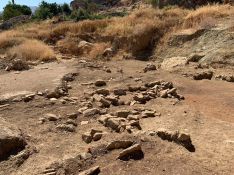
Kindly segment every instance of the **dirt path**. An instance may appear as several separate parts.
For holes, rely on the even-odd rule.
[[[0,75],[0,98],[6,98],[17,95],[31,93],[41,90],[49,89],[49,90],[53,89],[59,84],[61,79],[64,75],[73,71],[75,70],[71,66],[71,65],[63,63],[48,63],[42,65],[36,66],[32,69],[27,71],[17,72],[12,72],[5,74]]]

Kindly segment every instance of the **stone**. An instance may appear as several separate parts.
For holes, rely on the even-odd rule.
[[[126,95],[126,91],[123,89],[114,89],[113,91],[114,95],[121,96],[122,96]]]
[[[89,42],[82,40],[84,41],[80,41],[77,47],[79,48],[77,48],[80,52],[81,53],[87,53],[93,48],[93,44]]]
[[[82,140],[86,143],[88,144],[91,143],[93,138],[92,137],[91,133],[89,132],[85,132],[87,133],[82,134]]]
[[[78,113],[72,113],[65,115],[70,119],[77,119],[78,115]]]
[[[60,118],[58,116],[54,114],[48,113],[47,115],[46,113],[44,117],[46,118],[50,121],[56,121]]]
[[[75,126],[71,124],[59,124],[59,126],[58,124],[56,128],[63,131],[71,132],[75,132]]]
[[[171,88],[173,89],[168,90],[167,94],[176,95],[177,95],[176,91],[178,90],[175,88]]]
[[[150,100],[149,96],[141,94],[136,94],[136,96],[135,94],[133,98],[136,102],[137,101],[142,104],[144,104],[148,101]]]
[[[171,141],[169,142],[174,142],[180,145],[181,145],[191,152],[195,152],[195,148],[193,144],[192,145],[192,141],[190,135],[186,133],[184,133],[177,131],[168,131],[164,129],[159,129],[157,132],[157,134],[161,139]]]
[[[140,90],[140,86],[129,86],[128,89],[130,92],[134,92]]]
[[[125,149],[133,145],[134,142],[129,140],[115,140],[117,141],[113,141],[106,146],[107,151],[108,150],[121,149]]]
[[[90,134],[92,137],[97,133],[102,133],[102,131],[100,130],[94,129],[92,128],[90,132]]]
[[[80,156],[81,159],[86,160],[92,158],[92,154],[84,152],[85,153],[81,153]]]
[[[126,110],[121,110],[116,112],[116,116],[122,118],[127,118],[130,112]]]
[[[146,91],[148,89],[146,87],[142,86],[140,87],[140,91]]]
[[[103,134],[101,133],[95,133],[93,136],[93,140],[96,141],[100,140],[101,139]]]
[[[55,102],[59,99],[53,98],[48,99],[51,101],[55,101]]]
[[[79,175],[98,175],[100,172],[100,167],[99,166],[95,166],[95,167],[89,169],[85,171],[79,173]]]
[[[106,86],[106,82],[103,80],[98,80],[95,82],[95,86],[101,87],[102,86]]]
[[[69,73],[64,76],[63,77],[63,81],[70,82],[74,81],[76,76],[78,76],[78,73]]]
[[[128,148],[127,148],[120,152],[117,158],[117,159],[126,160],[127,160],[135,156],[138,156],[140,154],[142,157],[143,152],[140,144],[134,144],[134,145]]]
[[[147,64],[147,65],[144,69],[144,71],[145,73],[149,71],[152,71],[157,70],[156,66],[153,64]]]
[[[133,126],[140,130],[142,129],[140,125],[140,124],[139,120],[131,120],[128,124],[131,126]]]
[[[112,118],[112,116],[108,114],[107,115],[103,115],[99,117],[98,121],[102,124],[105,125],[106,124],[108,119],[111,118]]]
[[[155,117],[155,111],[146,110],[142,112],[142,118]]]
[[[113,95],[108,95],[110,96],[106,96],[105,99],[111,102],[112,105],[117,106],[118,106],[118,97]]]
[[[211,71],[204,71],[206,72],[201,72],[194,75],[193,76],[194,81],[195,80],[199,80],[206,79],[211,80],[213,76],[213,72]]]
[[[101,107],[108,108],[110,107],[111,103],[107,100],[105,98],[101,98],[99,102],[102,104]]]
[[[170,70],[177,67],[182,67],[188,64],[188,60],[190,60],[186,57],[170,57],[172,58],[168,58],[164,59],[161,65],[161,68],[165,70]]]
[[[155,82],[150,82],[145,84],[146,87],[153,87],[157,85],[161,85],[161,82],[159,81],[153,81]]]
[[[90,121],[81,121],[80,125],[87,125],[89,122]]]
[[[168,90],[167,89],[165,90],[160,91],[160,97],[163,98],[167,98],[168,94]]]
[[[112,48],[106,48],[103,53],[103,55],[104,57],[113,55],[113,53],[114,53]]]
[[[117,132],[119,132],[119,130],[120,120],[116,118],[109,118],[106,123],[106,126]]]
[[[25,148],[26,144],[26,142],[20,130],[13,125],[7,122],[2,118],[0,116],[0,161],[8,158],[11,154],[20,152],[21,151]]]
[[[66,122],[66,124],[70,124],[74,126],[78,126],[77,125],[76,121],[72,119],[68,119]]]
[[[130,115],[126,118],[129,120],[139,120],[139,116],[135,115]]]
[[[88,109],[83,112],[84,117],[90,117],[100,113],[100,110],[96,108],[91,108],[93,109]]]
[[[96,90],[96,93],[99,94],[106,96],[110,94],[109,90],[105,89],[100,89]]]
[[[35,95],[36,94],[30,94],[26,95],[22,98],[24,102],[28,102],[34,99]]]

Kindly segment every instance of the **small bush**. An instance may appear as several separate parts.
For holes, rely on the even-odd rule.
[[[21,44],[12,48],[8,51],[8,55],[9,57],[22,59],[26,61],[52,61],[56,60],[55,54],[51,48],[42,42],[41,41],[33,40],[26,40]]]
[[[52,16],[56,16],[61,13],[62,13],[62,9],[61,6],[60,6],[55,3],[48,3],[44,1],[42,1],[35,13],[35,17],[34,15],[35,18],[44,20],[50,18],[54,17]]]
[[[92,13],[91,13],[87,10],[83,9],[79,9],[77,10],[72,12],[72,13],[70,17],[70,18],[75,20],[77,21],[88,20],[86,19],[92,20],[99,19],[103,19],[106,17],[101,15],[100,15]]]
[[[31,9],[28,7],[24,5],[19,5],[8,3],[10,4],[7,4],[4,8],[3,15],[3,19],[6,20],[7,20],[14,17],[22,15],[31,15],[32,13]]]

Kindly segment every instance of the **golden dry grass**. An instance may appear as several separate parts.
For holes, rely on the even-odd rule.
[[[39,59],[40,60],[51,60],[54,56],[51,49],[42,42],[58,45],[59,46],[59,50],[64,53],[73,54],[78,56],[83,54],[78,47],[79,42],[82,40],[91,41],[94,48],[86,55],[94,58],[101,54],[105,48],[117,43],[117,48],[124,51],[138,54],[138,52],[149,48],[154,44],[158,48],[164,45],[170,37],[172,33],[182,29],[202,27],[212,27],[215,25],[216,19],[232,15],[234,15],[234,7],[227,5],[210,5],[201,7],[196,10],[188,10],[179,8],[157,9],[147,7],[138,9],[134,11],[129,15],[124,17],[115,17],[110,19],[96,20],[87,20],[79,22],[66,22],[54,24],[50,21],[37,22],[19,26],[13,30],[0,33],[0,51],[11,53],[7,50],[9,49],[19,56],[22,54],[26,55],[26,59],[31,60]],[[34,52],[35,48],[38,52],[38,54],[43,56],[37,57],[34,53],[30,54],[29,52]],[[35,46],[29,46],[31,42],[36,43],[35,40],[39,40]],[[43,55],[40,48],[44,48],[47,52]],[[86,38],[86,36],[95,39]],[[17,49],[19,53],[15,53]],[[28,49],[25,48],[28,44]]]
[[[89,58],[93,59],[98,58],[104,54],[105,49],[109,48],[110,47],[110,43],[100,42],[102,43],[95,43],[93,48],[92,49],[89,53],[88,56],[89,54]]]
[[[37,40],[26,40],[21,44],[10,49],[7,53],[9,57],[18,58],[28,61],[51,61],[56,60],[56,57],[53,50],[48,46],[42,42]]]
[[[0,33],[0,50],[3,52],[8,48],[18,45],[24,41],[26,39],[23,37],[18,36],[19,34],[19,32],[11,30],[9,31],[8,31]]]
[[[234,15],[234,7],[230,5],[226,4],[227,5],[209,5],[201,7],[195,10],[190,12],[185,18],[184,23],[184,27],[187,28],[197,27],[199,25],[205,20],[208,18],[220,18]]]

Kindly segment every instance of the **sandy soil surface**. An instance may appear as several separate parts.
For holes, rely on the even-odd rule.
[[[78,75],[75,80],[68,83],[73,88],[69,90],[68,98],[76,100],[63,103],[64,97],[53,101],[38,95],[30,102],[8,102],[9,105],[0,108],[0,116],[9,122],[15,124],[26,136],[29,147],[37,150],[21,163],[14,157],[0,162],[0,174],[25,175],[49,174],[45,170],[49,167],[53,170],[52,174],[76,174],[91,167],[99,166],[102,174],[106,175],[113,174],[130,175],[147,174],[151,175],[158,174],[221,174],[230,175],[234,173],[232,166],[234,162],[234,83],[214,80],[203,80],[197,81],[172,71],[157,70],[145,72],[143,70],[149,62],[130,60],[126,61],[94,62],[73,62],[71,67],[65,63],[55,63],[39,66],[34,69],[17,74],[13,72],[1,75],[0,81],[1,87],[1,94],[12,93],[25,90],[30,91],[43,90],[54,86],[66,73],[77,71]],[[105,80],[107,86],[101,87],[112,91],[117,88],[125,88],[129,86],[142,86],[147,83],[159,80],[172,81],[178,92],[184,96],[185,100],[180,101],[174,98],[156,98],[149,101],[145,104],[111,106],[105,110],[109,114],[119,110],[151,109],[162,115],[152,118],[146,118],[140,119],[141,130],[130,133],[125,132],[117,133],[101,124],[97,120],[101,115],[95,115],[88,117],[81,114],[77,116],[75,131],[71,132],[62,131],[57,129],[58,125],[68,120],[68,115],[82,109],[84,103],[90,102],[89,94],[99,88],[93,84],[99,79]],[[116,158],[121,150],[105,151],[105,145],[115,140],[133,140],[141,144],[144,155],[140,160],[123,161]],[[162,128],[169,131],[177,131],[189,133],[196,152],[190,152],[181,145],[163,140],[156,135],[150,137],[149,132],[156,131]],[[82,134],[90,130],[92,128],[102,130],[104,133],[101,140],[86,144],[82,139]],[[59,119],[55,121],[47,121],[42,124],[39,119],[47,113],[58,115]],[[81,163],[76,156],[87,151],[92,153],[92,157]],[[133,93],[127,91],[127,94],[119,98],[126,103],[132,99]],[[80,125],[82,121],[88,121],[88,123]],[[52,163],[62,164],[62,167]],[[10,82],[15,82],[13,87]]]

